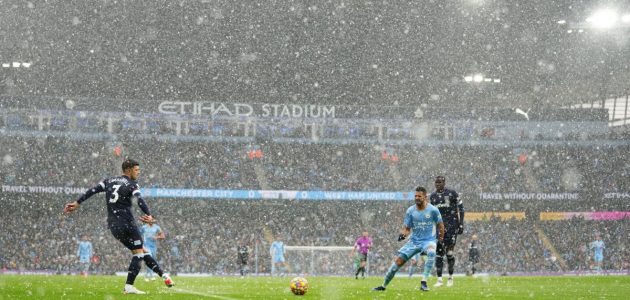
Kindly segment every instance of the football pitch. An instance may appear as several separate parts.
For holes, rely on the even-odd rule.
[[[434,276],[429,281],[432,290],[424,293],[418,290],[419,278],[396,277],[384,292],[372,292],[370,288],[381,285],[382,277],[370,277],[364,280],[347,277],[308,277],[309,289],[305,296],[294,296],[289,289],[290,277],[173,277],[177,285],[170,289],[164,286],[161,281],[145,282],[140,276],[135,285],[139,289],[149,293],[145,295],[125,295],[121,293],[125,278],[117,276],[92,276],[88,277],[56,275],[50,276],[32,275],[0,275],[0,299],[141,299],[323,299],[511,299],[630,299],[630,276],[564,276],[542,277],[506,277],[502,276],[456,277],[454,287],[433,288]]]

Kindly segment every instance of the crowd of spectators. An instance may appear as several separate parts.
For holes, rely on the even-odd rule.
[[[4,185],[67,186],[86,187],[109,175],[118,173],[119,163],[126,156],[138,159],[143,167],[141,186],[169,188],[295,190],[358,191],[409,191],[418,185],[432,186],[432,179],[437,175],[446,175],[448,186],[463,194],[463,199],[481,210],[589,210],[593,208],[601,210],[620,210],[627,206],[621,200],[593,201],[605,193],[630,191],[629,181],[625,180],[630,172],[628,146],[606,147],[553,147],[511,148],[487,146],[435,146],[431,147],[409,146],[402,147],[359,144],[342,145],[330,144],[276,143],[264,140],[257,143],[217,142],[212,143],[151,140],[137,141],[130,137],[115,141],[88,141],[68,138],[2,137],[0,181]],[[478,196],[482,193],[513,193],[578,193],[581,199],[542,201],[535,204],[525,201],[500,202],[484,200]],[[251,149],[256,149],[260,155],[250,156]]]
[[[602,199],[602,192],[627,192],[630,188],[626,179],[630,168],[627,147],[538,147],[523,149],[483,146],[388,147],[363,144],[283,143],[260,141],[256,143],[218,142],[209,143],[156,140],[137,141],[124,136],[118,141],[86,140],[57,137],[4,136],[0,140],[0,181],[3,186],[55,186],[87,188],[103,178],[119,173],[120,162],[125,155],[137,158],[142,166],[140,186],[172,188],[358,191],[409,191],[419,184],[431,188],[434,175],[447,175],[447,185],[461,193],[467,211],[525,211],[528,219],[504,221],[497,219],[468,223],[466,232],[456,249],[462,263],[457,266],[457,272],[465,272],[466,245],[472,233],[477,233],[483,246],[481,268],[491,272],[533,271],[559,268],[549,263],[550,251],[535,230],[537,226],[546,232],[570,269],[585,269],[588,249],[583,248],[594,226],[607,237],[610,251],[605,267],[623,270],[627,265],[623,238],[627,238],[627,221],[594,222],[581,220],[546,222],[534,222],[540,211],[628,211],[623,199]],[[394,240],[404,208],[411,203],[404,201],[372,201],[218,200],[158,199],[150,198],[150,204],[169,237],[161,248],[162,260],[168,268],[181,272],[231,273],[234,269],[233,248],[243,238],[257,253],[259,272],[267,272],[269,265],[268,248],[277,233],[283,234],[288,245],[327,246],[351,245],[360,231],[366,229],[374,236],[376,246],[371,256],[371,272],[384,272],[399,245]],[[85,233],[90,236],[99,257],[97,271],[107,273],[126,269],[127,252],[110,250],[121,248],[104,227],[105,210],[99,198],[91,201],[77,214],[69,217],[58,214],[63,203],[77,196],[3,191],[0,200],[6,208],[2,212],[3,227],[7,233],[0,236],[3,268],[12,269],[45,269],[63,272],[73,271],[77,238]],[[556,201],[478,199],[481,192],[511,192],[580,193],[582,198]],[[352,267],[350,263],[341,268],[334,267],[341,261],[349,261],[344,252],[319,252],[313,263],[322,273],[343,274]],[[296,271],[310,270],[311,258],[307,252],[291,252],[289,256]]]
[[[604,269],[626,270],[630,267],[628,258],[630,255],[630,248],[627,243],[630,233],[630,220],[626,219],[618,221],[596,221],[577,218],[561,222],[551,221],[541,222],[541,225],[566,263],[569,269],[574,270],[588,270],[592,269],[594,264],[591,246],[591,244],[596,238],[596,234],[600,234],[605,244],[604,256],[605,254]]]

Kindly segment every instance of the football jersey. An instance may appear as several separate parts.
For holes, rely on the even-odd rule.
[[[247,246],[245,245],[241,246],[239,246],[237,247],[238,255],[239,259],[242,260],[247,260],[249,252],[249,250]]]
[[[597,256],[603,256],[603,251],[605,247],[604,242],[601,240],[597,240],[591,243],[591,249],[595,250],[594,251],[594,255]]]
[[[273,251],[275,257],[282,257],[284,254],[284,245],[282,241],[274,241],[271,246],[271,250]]]
[[[131,209],[133,196],[137,197],[139,206],[146,215],[150,215],[150,210],[141,196],[140,189],[136,181],[131,179],[125,175],[121,175],[103,180],[80,196],[76,203],[80,204],[88,199],[93,195],[98,193],[105,192],[105,198],[107,207],[108,215],[107,219],[109,228],[113,228],[135,227],[135,221]]]
[[[404,225],[411,228],[412,232],[410,241],[415,244],[427,241],[436,241],[436,224],[441,223],[442,219],[441,215],[438,209],[432,205],[428,204],[423,210],[418,210],[416,205],[409,207],[406,212],[404,219]]]
[[[462,206],[462,202],[459,198],[459,196],[456,191],[444,188],[442,192],[435,191],[430,194],[429,198],[432,205],[439,209],[439,213],[440,212],[445,223],[459,225],[458,205]]]
[[[372,245],[372,240],[368,237],[362,236],[360,237],[359,237],[355,243],[355,248],[357,248],[360,254],[367,254],[369,250]]]
[[[132,212],[132,197],[140,195],[140,188],[136,181],[132,180],[126,176],[117,176],[106,179],[98,184],[105,190],[106,196],[105,195],[108,213],[107,221],[109,226],[124,226],[130,224],[136,224]]]
[[[153,246],[157,245],[157,240],[156,238],[159,233],[162,229],[157,225],[150,225],[146,224],[142,226],[142,231],[144,243],[148,246]]]
[[[92,255],[92,243],[88,241],[81,241],[80,240],[79,245],[77,256],[82,259],[89,259]]]

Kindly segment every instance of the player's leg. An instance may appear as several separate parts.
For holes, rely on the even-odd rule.
[[[453,284],[453,277],[455,261],[454,252],[454,248],[455,244],[452,244],[445,246],[448,265],[448,272],[449,276],[448,277],[447,286],[452,286]]]
[[[274,275],[280,276],[284,274],[285,269],[284,264],[284,257],[280,256],[276,256],[273,260],[274,261],[273,266],[271,270],[271,274]]]
[[[276,262],[277,260],[276,267],[276,275],[279,276],[284,276],[285,268],[284,258],[282,257],[277,257]]]
[[[149,255],[150,256],[157,262],[157,246],[155,245],[145,246],[145,256]],[[146,277],[151,279],[149,280],[155,280],[155,273],[147,264],[146,273]],[[159,276],[163,276],[160,273]],[[146,259],[145,262],[146,264]]]
[[[84,274],[84,263],[82,259],[80,257],[79,261],[78,266],[79,275],[83,276]]]
[[[363,253],[361,259],[360,263],[360,267],[361,273],[362,278],[365,278],[365,271],[367,259],[367,255],[363,255]]]
[[[149,267],[146,267],[144,277],[145,277],[145,281],[149,281],[151,277],[153,277],[154,274],[153,273]],[[144,246],[146,250],[148,250],[149,254],[151,251],[151,250],[149,246],[145,244]]]
[[[373,289],[373,291],[384,291],[395,275],[398,271],[405,263],[408,259],[417,253],[421,250],[410,242],[408,242],[399,250],[398,255],[388,270],[384,278],[384,281],[382,285]]]
[[[83,270],[83,276],[86,277],[87,277],[89,273],[90,263],[89,258],[87,258],[84,263]]]
[[[241,276],[243,276],[243,277],[247,274],[248,268],[248,261],[246,259],[242,259],[244,260],[241,260]]]
[[[288,264],[285,260],[283,256],[282,261],[281,276],[285,276],[287,274],[289,267],[288,269]]]
[[[274,274],[278,276],[283,276],[286,270],[285,262],[284,257],[278,256],[273,259],[274,263],[272,265],[272,277]]]
[[[133,285],[140,270],[142,261],[144,261],[147,266],[157,273],[164,279],[164,283],[169,287],[173,287],[173,282],[168,274],[164,274],[157,263],[150,254],[146,256],[141,236],[138,230],[134,225],[121,228],[111,228],[111,231],[114,236],[129,249],[131,250],[133,255],[128,270],[128,275],[125,287],[125,293],[134,293],[138,294],[145,293],[136,289]]]
[[[138,274],[141,268],[142,258],[143,254],[139,254],[142,250],[142,240],[139,236],[135,236],[131,234],[129,228],[119,227],[111,227],[110,230],[113,236],[123,244],[127,248],[132,251],[132,258],[130,264],[128,268],[128,274],[125,286],[123,292],[130,294],[145,294],[145,292],[136,289],[133,285]]]
[[[419,256],[419,254],[415,254],[410,260],[410,264],[408,268],[408,273],[409,277],[412,277],[415,271],[415,267],[418,262],[417,260]]]
[[[84,257],[80,257],[79,263],[79,267],[80,275],[86,277],[87,275],[87,269],[86,267],[87,263]]]
[[[357,269],[355,275],[355,279],[359,279],[358,278],[359,273],[361,273],[363,278],[365,278],[365,268],[367,259],[367,255],[366,254],[358,253],[356,258],[357,260]]]
[[[143,255],[143,259],[147,267],[157,274],[163,279],[166,286],[171,288],[174,284],[173,280],[170,278],[169,274],[166,273],[162,270],[157,262],[151,253],[147,252],[146,249],[139,249],[142,251]]]
[[[435,285],[433,286],[438,287],[439,287],[443,285],[442,279],[443,259],[444,254],[445,256],[445,251],[444,244],[442,243],[437,243],[436,249],[435,264],[436,269],[437,281]]]
[[[400,268],[403,266],[406,261],[406,257],[401,257],[399,253],[399,256],[397,256],[385,275],[383,284],[380,286],[373,289],[373,291],[383,291],[387,288],[386,287],[391,281]]]
[[[355,272],[355,279],[358,279],[358,275],[361,271],[361,262],[360,255],[361,254],[357,253],[354,258]]]
[[[595,270],[597,271],[601,271],[602,269],[603,256],[597,255],[597,253],[594,257],[595,265]]]
[[[435,262],[437,254],[436,251],[437,245],[432,242],[427,242],[423,247],[423,252],[427,254],[427,259],[424,264],[423,276],[422,277],[420,290],[424,291],[428,291],[429,289],[427,285],[427,279],[429,278],[430,274]]]

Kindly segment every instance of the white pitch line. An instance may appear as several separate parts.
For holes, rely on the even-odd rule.
[[[190,294],[207,297],[225,300],[238,300],[235,298],[225,297],[223,296],[212,294],[194,291],[177,288],[173,288],[173,290],[178,292]]]

